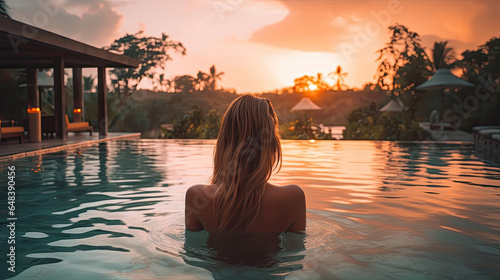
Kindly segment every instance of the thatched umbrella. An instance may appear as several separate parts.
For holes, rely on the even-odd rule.
[[[320,108],[318,105],[311,101],[311,99],[307,97],[303,97],[296,105],[292,107],[291,112],[298,111],[314,111],[321,110],[321,106]]]
[[[308,121],[307,112],[310,111],[314,111],[323,110],[318,105],[314,103],[311,99],[307,97],[303,97],[296,105],[292,107],[291,112],[299,111],[303,111],[305,114],[305,129],[308,133],[308,129],[307,125]]]
[[[444,89],[455,89],[465,87],[475,87],[474,84],[467,82],[452,74],[450,70],[445,68],[442,68],[437,70],[435,74],[427,81],[416,87],[416,90],[432,90],[439,89],[441,92],[441,96],[440,115],[441,117],[443,113],[444,97]]]
[[[382,112],[387,112],[385,111],[392,112],[400,112],[404,111],[404,107],[399,99],[399,98],[397,99],[392,99],[384,106],[379,110]]]

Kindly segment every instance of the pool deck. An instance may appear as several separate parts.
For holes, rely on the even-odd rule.
[[[418,125],[423,129],[430,133],[433,141],[454,141],[469,142],[473,142],[474,140],[473,135],[470,133],[465,132],[460,130],[431,130],[428,122],[423,122]]]
[[[55,139],[43,139],[42,142],[26,142],[22,144],[18,143],[17,139],[7,139],[7,142],[0,142],[0,161],[10,160],[30,156],[56,152],[67,149],[84,147],[93,145],[102,142],[112,140],[135,139],[139,139],[141,134],[139,133],[133,133],[114,132],[110,133],[109,132],[107,137],[100,137],[96,132],[92,137],[86,133],[75,134],[70,132],[67,140]]]

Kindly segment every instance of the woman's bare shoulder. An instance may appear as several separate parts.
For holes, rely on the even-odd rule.
[[[304,193],[302,189],[299,185],[294,184],[290,184],[288,185],[279,186],[277,185],[270,185],[269,189],[271,193],[275,194],[275,195],[285,199],[285,200],[289,200],[290,198],[295,197],[300,199],[304,197]]]
[[[215,192],[217,190],[217,186],[215,185],[201,184],[197,184],[188,188],[187,192],[187,196],[192,195],[200,195],[200,194],[208,196],[212,196]]]
[[[294,184],[282,185],[283,186],[269,184],[269,185],[271,188],[272,189],[277,190],[282,192],[299,193],[303,192],[302,188],[298,185]]]

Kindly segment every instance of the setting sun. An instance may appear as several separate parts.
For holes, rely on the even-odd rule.
[[[317,89],[317,86],[313,84],[309,84],[308,89],[309,87],[309,90],[313,91]]]

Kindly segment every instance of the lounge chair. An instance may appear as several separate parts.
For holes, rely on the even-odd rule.
[[[88,122],[74,122],[70,123],[69,120],[68,115],[65,115],[67,128],[67,132],[76,132],[74,133],[89,131],[91,136],[92,134],[92,130],[93,130],[92,126],[90,126]]]
[[[440,122],[439,119],[439,114],[437,110],[433,110],[429,118],[429,128],[432,130],[454,130],[453,124],[445,122]]]
[[[1,119],[0,121],[0,139],[11,138],[19,138],[19,144],[23,143],[24,133],[24,127],[20,126],[14,126],[14,121],[11,122],[12,126],[5,127],[1,127]]]

